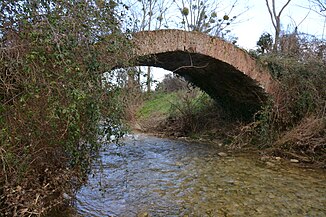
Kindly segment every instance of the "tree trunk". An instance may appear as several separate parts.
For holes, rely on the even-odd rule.
[[[151,69],[148,65],[147,70],[147,92],[150,93],[151,91]]]
[[[274,28],[275,30],[275,39],[273,47],[273,51],[274,53],[278,52],[279,43],[280,39],[281,27],[281,22],[280,18],[283,11],[288,5],[289,4],[291,0],[287,0],[287,1],[283,6],[279,12],[277,14],[276,9],[275,0],[272,0],[272,5],[270,5],[268,0],[265,0],[268,11]]]
[[[273,48],[273,52],[276,53],[278,52],[279,43],[280,39],[280,35],[281,29],[280,24],[280,20],[279,18],[276,22],[277,24],[275,25],[277,25],[275,29],[275,36]]]
[[[147,68],[147,92],[150,93],[151,91],[151,69],[149,65]],[[150,32],[151,28],[151,24],[152,12],[152,0],[149,0],[149,18],[148,29]]]

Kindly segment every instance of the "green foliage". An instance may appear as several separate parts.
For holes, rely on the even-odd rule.
[[[1,3],[0,20],[0,25],[7,27],[0,30],[1,51],[0,64],[0,74],[1,78],[0,89],[1,109],[0,124],[0,149],[2,173],[0,183],[8,194],[1,198],[1,208],[10,216],[15,209],[16,215],[23,216],[28,212],[42,213],[62,199],[51,204],[48,197],[49,191],[58,195],[69,185],[71,177],[61,177],[75,170],[78,177],[88,171],[92,156],[96,154],[100,146],[98,140],[101,133],[108,130],[98,127],[101,120],[108,129],[119,124],[120,119],[119,106],[102,82],[102,73],[109,70],[119,61],[123,61],[123,47],[128,47],[128,42],[124,36],[119,30],[119,18],[116,14],[117,4],[113,1],[48,1],[9,1]],[[20,191],[12,191],[17,185],[24,189],[33,189],[22,196]],[[34,201],[37,195],[43,199],[31,206],[22,201]],[[102,121],[106,116],[108,121]],[[61,185],[57,180],[62,180]]]
[[[279,155],[285,155],[289,157],[294,157],[307,162],[318,162],[325,165],[326,119],[325,113],[326,103],[326,86],[324,85],[326,78],[326,68],[322,59],[312,58],[302,61],[291,57],[268,55],[260,58],[263,62],[269,66],[271,73],[275,79],[279,81],[279,86],[273,94],[273,98],[256,114],[255,121],[245,128],[234,142],[234,145],[245,144],[250,143],[262,148],[268,147],[275,151]]]
[[[173,130],[187,136],[199,133],[211,128],[215,125],[216,126],[217,119],[221,120],[220,117],[224,115],[221,110],[213,100],[207,94],[202,92],[198,89],[193,89],[191,90],[182,90],[177,92],[177,100],[172,106],[169,112],[168,124],[172,124],[176,126],[171,126]]]
[[[186,7],[185,7],[181,10],[181,14],[184,16],[188,16],[189,14],[189,9]]]
[[[268,64],[270,66],[272,73],[275,77],[281,81],[282,87],[285,92],[285,97],[292,103],[288,103],[287,106],[288,110],[291,111],[292,115],[291,117],[294,122],[301,119],[305,114],[310,113],[320,113],[324,108],[326,101],[326,87],[322,84],[326,78],[325,69],[325,65],[323,61],[316,60],[310,60],[303,62],[299,62],[298,60],[291,58],[276,58],[271,58]]]
[[[172,116],[175,115],[177,116],[181,114],[183,116],[185,116],[186,120],[188,117],[192,117],[197,113],[202,110],[205,106],[211,99],[208,95],[196,89],[195,90],[189,91],[190,90],[185,90],[179,91],[178,96],[179,100],[175,103],[173,105],[171,108],[170,113]]]
[[[272,36],[268,33],[263,33],[260,37],[257,43],[257,44],[259,47],[258,52],[264,54],[266,51],[266,53],[270,52],[272,48],[273,42]]]
[[[149,99],[145,100],[143,104],[138,111],[138,120],[139,120],[143,130],[153,132],[157,131],[174,135],[193,136],[216,128],[217,125],[222,123],[221,122],[223,115],[222,111],[210,97],[196,88],[192,89],[182,90],[171,92],[155,92]]]
[[[207,33],[211,35],[226,38],[230,30],[225,29],[230,25],[236,22],[237,18],[237,15],[231,16],[233,13],[233,8],[236,7],[236,1],[230,8],[229,13],[223,14],[217,13],[221,10],[217,7],[221,7],[224,3],[221,1],[200,1],[186,0],[179,4],[176,0],[175,2],[181,14],[182,18],[181,24],[184,29],[188,31],[195,31]],[[223,7],[228,8],[224,5]]]
[[[155,92],[149,99],[145,101],[142,107],[138,110],[137,114],[138,118],[144,118],[144,119],[148,118],[155,113],[159,113],[161,115],[167,115],[169,112],[171,108],[172,104],[176,103],[177,99],[177,96],[175,92],[169,93],[159,93]]]

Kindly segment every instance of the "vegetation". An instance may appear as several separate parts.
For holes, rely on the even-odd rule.
[[[292,0],[287,0],[286,2],[281,8],[278,12],[276,12],[277,8],[275,2],[275,0],[271,0],[271,4],[270,6],[269,0],[264,0],[266,1],[266,5],[272,22],[275,31],[275,35],[273,47],[273,51],[274,53],[278,52],[278,47],[280,44],[281,26],[281,17],[282,13],[287,6],[288,6],[291,1]]]
[[[158,113],[161,115],[167,115],[169,111],[171,108],[172,104],[175,104],[177,100],[177,93],[174,92],[170,93],[156,93],[150,96],[150,100],[146,100],[143,105],[139,110],[136,115],[140,118],[149,118],[154,113]]]
[[[230,130],[226,123],[230,123],[228,115],[205,93],[196,88],[191,86],[181,79],[177,77],[168,76],[158,85],[158,88],[149,98],[145,99],[143,104],[139,107],[136,118],[140,125],[142,130],[146,132],[153,132],[170,136],[185,136],[196,137],[200,135],[200,137],[206,137],[210,140],[221,138],[225,141],[228,139],[223,137],[229,137],[220,129],[222,128]]]
[[[325,150],[326,138],[326,115],[325,111],[326,105],[326,88],[323,84],[326,78],[325,70],[326,69],[324,60],[315,58],[299,61],[294,57],[269,55],[260,57],[261,61],[265,62],[269,66],[271,71],[274,76],[280,83],[280,88],[271,101],[257,114],[253,123],[243,128],[240,134],[233,144],[242,147],[247,144],[251,144],[257,147],[264,148],[268,148],[275,154],[299,159],[303,161],[317,163],[321,166],[325,166],[326,148]]]
[[[234,11],[239,8],[239,4],[238,0],[226,2],[222,1],[212,1],[208,0],[204,1],[200,0],[192,1],[194,0],[183,0],[179,2],[175,1],[175,3],[181,15],[181,22],[182,28],[188,31],[193,31],[204,32],[211,35],[226,38],[231,31],[228,27],[238,22],[239,16],[246,12],[249,8],[243,8],[237,13]]]
[[[326,141],[326,88],[324,84],[326,76],[325,42],[304,34],[300,35],[295,33],[280,35],[279,54],[272,53],[272,42],[269,34],[264,33],[257,43],[261,47],[256,51],[255,55],[261,63],[269,68],[272,75],[279,83],[279,88],[273,95],[265,106],[257,113],[250,122],[242,122],[234,117],[230,117],[222,110],[206,95],[197,90],[186,89],[175,92],[178,100],[172,103],[168,115],[163,118],[155,118],[162,123],[156,125],[155,131],[162,131],[166,134],[177,136],[190,136],[197,135],[214,139],[219,138],[231,148],[258,148],[275,155],[297,159],[301,161],[325,167],[326,151],[325,147]],[[160,90],[175,86],[173,79],[166,79],[159,84]],[[144,105],[151,105],[151,111],[156,111],[160,107],[152,99]],[[157,102],[163,101],[166,94],[159,93]]]
[[[170,134],[181,136],[187,136],[194,137],[192,136],[202,135],[202,137],[208,136],[214,132],[215,136],[209,139],[215,139],[220,136],[219,133],[219,128],[223,126],[226,121],[228,116],[225,113],[218,105],[215,101],[210,98],[207,94],[201,91],[197,88],[195,88],[187,91],[179,91],[177,97],[178,95],[178,101],[172,105],[168,119],[165,123],[167,126],[166,128]]]
[[[125,53],[119,52],[128,47],[127,41],[119,29],[119,18],[116,14],[118,5],[113,1],[58,1],[54,0],[40,1],[0,1],[0,38],[1,42],[0,55],[0,158],[0,213],[6,216],[27,216],[44,214],[51,208],[63,202],[78,184],[89,169],[91,158],[96,154],[99,147],[98,140],[102,130],[98,127],[100,120],[104,127],[104,131],[113,133],[112,127],[118,125],[120,120],[119,106],[112,93],[112,88],[105,85],[102,80],[102,73],[110,69],[118,60],[123,61]]]

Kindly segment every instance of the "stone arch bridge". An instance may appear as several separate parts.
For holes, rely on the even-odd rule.
[[[208,36],[207,34],[196,32],[188,32],[180,30],[159,30],[155,31],[146,31],[135,33],[131,41],[135,44],[134,56],[133,57],[135,65],[160,67],[178,74],[182,76],[187,80],[200,88],[207,93],[221,105],[225,109],[237,116],[246,117],[251,117],[261,106],[266,101],[268,93],[272,93],[276,85],[265,67],[258,63],[246,52],[229,43],[215,37]]]

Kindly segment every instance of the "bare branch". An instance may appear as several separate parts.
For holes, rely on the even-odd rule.
[[[277,16],[276,11],[275,0],[272,0],[272,6],[273,12],[275,19]]]
[[[265,0],[267,7],[269,13],[271,18],[272,23],[275,29],[275,38],[273,48],[273,52],[277,52],[279,43],[280,36],[281,30],[281,22],[280,18],[282,13],[286,7],[287,7],[291,0],[287,0],[287,1],[283,6],[277,15],[276,9],[275,0],[272,0],[272,9],[271,7],[268,0]]]
[[[278,15],[278,17],[280,17],[282,12],[283,12],[283,10],[287,7],[291,0],[288,0],[286,4],[283,6]],[[274,1],[275,0],[273,0],[273,1]]]
[[[273,14],[269,4],[268,0],[264,0],[266,1],[266,3],[271,19],[272,23],[275,29],[277,28],[275,23],[274,20]]]
[[[185,66],[181,66],[176,69],[172,71],[174,73],[178,71],[178,70],[185,69],[193,68],[198,69],[205,68],[210,64],[208,63],[202,66],[195,66],[191,65]]]
[[[202,66],[195,66],[194,67],[193,62],[190,52],[189,55],[190,65],[185,66],[181,66],[176,69],[172,71],[174,73],[179,70],[183,69],[192,68],[199,69],[207,67],[209,64],[209,63],[206,64]]]

